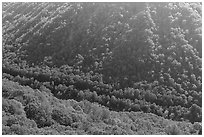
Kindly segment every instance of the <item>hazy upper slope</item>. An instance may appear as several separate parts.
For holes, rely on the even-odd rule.
[[[65,64],[82,66],[82,70],[87,71],[91,70],[103,73],[106,81],[127,81],[124,85],[128,83],[131,84],[135,81],[145,80],[150,81],[164,77],[168,77],[173,78],[175,82],[186,81],[187,85],[189,77],[194,74],[197,79],[201,74],[201,38],[202,34],[201,29],[201,5],[198,3],[155,3],[157,4],[134,3],[130,4],[126,3],[10,3],[3,5],[3,38],[4,52],[10,52],[16,54],[3,54],[5,59],[8,56],[18,59],[26,60],[30,64],[35,63],[39,64],[46,63],[51,66],[55,65],[60,66]],[[9,45],[14,45],[11,49]],[[186,74],[186,78],[181,76]],[[168,72],[168,76],[164,75]]]

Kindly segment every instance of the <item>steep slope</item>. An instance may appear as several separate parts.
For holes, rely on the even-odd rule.
[[[183,125],[202,121],[202,28],[202,7],[201,3],[91,3],[32,3],[3,3],[2,27],[3,33],[3,60],[2,65],[3,75],[3,79],[16,82],[23,86],[28,86],[38,94],[45,94],[44,89],[49,91],[50,96],[56,100],[68,102],[72,99],[78,102],[89,102],[91,106],[96,103],[106,107],[107,112],[118,116],[124,113],[127,115],[138,115],[137,111],[155,114],[163,118],[178,121],[189,121]],[[74,123],[69,121],[73,118],[68,117],[68,112],[61,111],[60,107],[55,110],[52,106],[40,112],[45,118],[40,119],[32,114],[44,106],[35,106],[36,102],[29,103],[29,101],[23,104],[23,118],[34,120],[38,128],[43,128],[47,127],[55,129],[53,126],[53,121],[58,121],[57,124],[64,125],[63,130]],[[3,95],[3,100],[7,105],[11,105],[16,100],[11,97]],[[128,131],[129,127],[123,127],[115,131],[124,130],[124,134],[140,134],[140,131]],[[150,132],[152,126],[144,124],[145,126],[151,128],[145,130],[145,134],[155,134],[159,132],[160,128],[154,132]],[[196,130],[182,129],[183,134],[192,134]],[[104,134],[113,134],[113,131],[107,131],[107,125],[104,125]],[[44,103],[48,105],[51,101],[47,95]],[[11,116],[10,111],[6,109],[4,114]],[[71,129],[69,129],[72,134],[81,134]],[[151,114],[140,113],[146,117],[151,117]],[[82,134],[87,134],[87,129],[83,129]],[[38,132],[37,135],[42,133],[37,129],[32,132]],[[168,127],[173,131],[176,126]],[[4,87],[9,89],[9,84],[4,85]],[[52,118],[52,111],[57,114]],[[167,134],[163,127],[161,132]],[[5,134],[9,134],[10,128],[7,133],[5,129]],[[58,112],[61,117],[57,116]]]
[[[44,63],[51,66],[55,65],[60,66],[64,64],[76,65],[84,71],[91,71],[103,73],[105,82],[119,82],[122,87],[130,86],[135,82],[145,80],[151,82],[155,79],[162,82],[162,77],[167,83],[170,77],[179,85],[183,81],[192,83],[190,87],[194,84],[200,88],[200,85],[194,82],[193,80],[189,81],[186,79],[191,79],[191,74],[195,74],[196,78],[200,79],[201,73],[201,38],[202,34],[201,29],[201,5],[198,3],[170,3],[152,4],[138,3],[134,4],[122,3],[115,4],[113,3],[15,3],[9,3],[3,7],[3,36],[5,48],[14,54],[3,54],[17,62],[21,59],[26,61],[30,64],[40,64]],[[186,91],[185,83],[182,87]],[[164,76],[166,72],[169,76]]]

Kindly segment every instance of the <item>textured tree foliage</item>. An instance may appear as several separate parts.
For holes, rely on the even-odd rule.
[[[2,10],[2,49],[3,57],[2,61],[3,81],[2,95],[3,127],[4,134],[54,134],[65,130],[71,134],[82,134],[90,132],[91,129],[93,134],[109,134],[100,130],[91,128],[93,123],[102,122],[109,124],[117,123],[118,125],[112,129],[111,134],[125,134],[130,129],[136,129],[133,125],[124,131],[120,124],[110,118],[113,110],[119,114],[123,112],[140,111],[147,113],[152,113],[165,118],[179,121],[202,122],[202,22],[202,3],[102,3],[49,3],[3,3]],[[166,134],[181,134],[180,130],[175,129],[178,126],[173,126],[166,129]],[[18,124],[19,118],[27,122],[29,126],[24,130],[20,130],[26,125]],[[67,127],[76,128],[80,129],[83,133],[68,131]],[[43,132],[35,128],[47,128],[56,129],[56,131],[51,131]],[[68,105],[65,102],[71,99],[81,102],[78,106],[70,100]],[[94,102],[106,107],[106,109],[94,104]],[[192,133],[197,132],[201,132],[200,128],[197,130],[192,130]],[[52,101],[53,95],[55,98],[56,102]],[[66,108],[71,105],[74,109]]]

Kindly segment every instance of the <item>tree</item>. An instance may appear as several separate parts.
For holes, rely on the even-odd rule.
[[[49,126],[52,124],[51,117],[51,111],[49,107],[48,108],[48,104],[46,105],[42,105],[36,102],[31,102],[29,103],[25,106],[25,108],[26,116],[30,119],[32,119],[37,123],[38,127],[42,127]]]
[[[84,94],[82,90],[80,90],[77,97],[78,100],[83,100],[84,98]]]
[[[152,103],[155,102],[156,98],[157,99],[156,95],[152,93],[148,90],[145,94],[145,100],[147,100],[147,101]]]
[[[202,110],[198,105],[194,104],[190,107],[189,119],[191,123],[192,121],[193,123],[196,122],[201,122],[202,118]]]
[[[70,126],[72,123],[72,119],[69,115],[69,114],[65,112],[67,111],[58,108],[56,108],[52,110],[52,119],[59,123],[60,124],[66,126]]]

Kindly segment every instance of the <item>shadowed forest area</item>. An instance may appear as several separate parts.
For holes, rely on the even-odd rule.
[[[47,3],[19,2],[9,3],[3,2],[2,7],[2,103],[2,135],[6,134],[59,135],[73,134],[78,135],[88,134],[101,135],[143,135],[171,135],[178,134],[183,135],[202,134],[202,3],[146,3],[142,2],[128,3],[94,3],[90,2],[77,3],[51,2]]]

